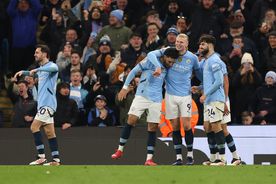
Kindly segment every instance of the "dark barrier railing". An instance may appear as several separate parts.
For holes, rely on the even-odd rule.
[[[119,160],[112,160],[111,155],[117,147],[120,134],[121,128],[113,127],[103,128],[77,127],[64,131],[58,129],[56,130],[57,134],[61,157],[63,164],[87,164],[108,165],[112,165],[116,164],[120,165],[124,164],[131,165],[139,165],[144,163],[146,156],[146,152],[147,132],[145,127],[139,127],[135,128],[125,149],[123,158]],[[0,131],[0,164],[3,165],[23,165],[27,164],[35,158],[36,153],[32,135],[29,129],[3,128]],[[155,161],[160,164],[170,164],[176,159],[171,141],[168,145],[164,142],[157,140],[155,157]],[[206,155],[202,152],[196,149],[194,152],[196,164],[200,164],[207,159]],[[50,155],[47,140],[44,138],[48,159]],[[196,136],[203,135],[201,131],[197,131]],[[186,155],[186,149],[183,149],[183,155]]]

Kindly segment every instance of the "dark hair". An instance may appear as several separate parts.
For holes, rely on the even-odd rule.
[[[22,79],[18,81],[17,84],[17,85],[22,83],[26,85],[27,87],[29,84],[26,80],[22,80]]]
[[[159,31],[160,29],[160,27],[154,22],[152,22],[148,24],[147,27],[147,28],[152,25],[155,25],[158,29]]]
[[[216,40],[214,36],[207,34],[205,34],[201,36],[199,40],[199,43],[204,42],[212,44],[215,46],[216,42]]]
[[[35,49],[40,48],[42,53],[46,53],[47,54],[47,58],[51,57],[50,56],[50,50],[48,46],[46,45],[40,44],[35,47],[37,48]]]
[[[142,38],[141,34],[137,32],[135,32],[131,34],[130,39],[134,37],[138,37]]]
[[[81,52],[77,51],[79,50],[72,50],[71,55],[75,54],[79,55],[80,59],[82,56]]]
[[[170,57],[176,59],[179,57],[179,51],[176,50],[176,48],[167,48],[164,53],[165,56]]]
[[[71,89],[70,88],[70,84],[66,82],[60,82],[57,86],[57,91],[60,91],[60,89],[65,88]]]

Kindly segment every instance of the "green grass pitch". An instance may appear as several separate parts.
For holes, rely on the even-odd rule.
[[[0,166],[0,183],[3,184],[60,184],[125,184],[123,183],[132,184],[179,184],[229,184],[276,184],[276,165],[266,166],[236,166],[238,167],[230,166],[158,166],[154,167],[138,166],[117,166],[113,165],[95,166],[89,165],[91,166],[55,166],[57,167],[49,166]]]

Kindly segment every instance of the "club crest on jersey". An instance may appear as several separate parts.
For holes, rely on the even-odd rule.
[[[190,64],[191,62],[190,58],[189,60],[188,58],[186,61],[187,64]]]
[[[180,62],[182,62],[182,56],[178,57],[177,61]]]

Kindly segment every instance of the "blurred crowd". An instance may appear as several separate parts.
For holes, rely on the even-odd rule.
[[[13,79],[13,74],[21,70],[32,69],[37,67],[33,57],[36,44],[41,43],[48,45],[51,50],[51,60],[59,66],[59,81],[56,94],[58,104],[55,116],[55,124],[63,129],[73,126],[96,126],[100,127],[122,125],[126,122],[127,113],[135,94],[136,87],[139,83],[139,75],[131,84],[127,98],[121,103],[115,98],[130,70],[146,56],[148,52],[167,46],[174,46],[176,36],[180,33],[186,33],[189,37],[189,50],[197,54],[199,36],[203,34],[211,34],[217,38],[216,51],[227,65],[230,85],[229,95],[231,104],[232,124],[244,125],[257,124],[265,125],[276,124],[276,0],[0,0],[0,49],[1,87],[6,89],[14,105],[13,127],[29,127],[36,113],[37,81],[36,76],[25,76],[19,80]],[[198,96],[193,96],[200,113],[198,125],[202,123],[202,106],[198,101]],[[142,116],[140,125],[146,123]],[[195,79],[192,84],[200,83]]]

